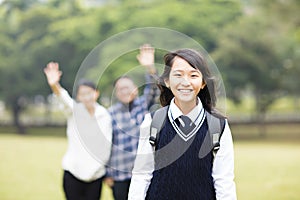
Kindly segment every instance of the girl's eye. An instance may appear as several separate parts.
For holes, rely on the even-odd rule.
[[[180,77],[182,75],[178,73],[175,73],[174,76],[176,77]]]
[[[191,77],[196,78],[200,76],[197,74],[191,74]]]

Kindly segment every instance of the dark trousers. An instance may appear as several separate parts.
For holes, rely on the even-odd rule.
[[[114,200],[127,200],[128,198],[129,187],[130,185],[131,180],[126,180],[124,181],[114,181],[114,184],[112,188],[113,192]]]
[[[79,180],[75,177],[69,172],[68,171],[64,171],[63,180],[63,187],[65,194],[67,200],[99,200],[101,195],[102,183],[103,177],[91,182],[86,182]]]

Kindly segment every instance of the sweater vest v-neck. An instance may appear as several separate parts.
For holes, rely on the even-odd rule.
[[[208,130],[207,121],[205,120],[201,127],[193,137],[187,141],[184,141],[175,130],[169,120],[166,120],[165,126],[162,129],[157,143],[155,155],[155,170],[149,187],[147,193],[146,200],[164,200],[168,199],[177,200],[212,200],[216,199],[215,191],[213,182],[212,171],[212,164],[213,156],[211,152],[203,158],[199,158],[199,153],[200,149]]]

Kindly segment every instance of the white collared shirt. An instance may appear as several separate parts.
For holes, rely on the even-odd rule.
[[[108,112],[104,107],[96,103],[95,108],[95,112],[92,117],[83,104],[75,102],[70,96],[66,90],[61,89],[59,98],[65,106],[65,110],[68,115],[67,129],[68,147],[62,161],[62,165],[63,169],[71,173],[80,180],[88,182],[95,180],[105,175],[105,166],[109,160],[111,149],[112,131],[110,114]]]
[[[140,128],[140,137],[137,155],[134,166],[133,173],[130,186],[128,200],[140,200],[145,199],[148,188],[151,182],[152,176],[154,169],[154,150],[150,143],[149,144],[150,127],[152,119],[150,114],[147,114]],[[230,128],[226,119],[226,123],[223,134],[220,141],[220,148],[216,155],[213,165],[212,174],[215,189],[216,193],[216,198],[219,200],[236,200],[236,191],[234,179],[234,158],[233,143]],[[196,124],[201,123],[202,115],[206,112],[200,112],[204,109],[201,102],[198,98],[198,105],[189,113],[186,115]],[[173,99],[170,104],[168,113],[168,117],[171,123],[176,124],[172,122],[178,117],[182,115],[181,111],[175,104]]]

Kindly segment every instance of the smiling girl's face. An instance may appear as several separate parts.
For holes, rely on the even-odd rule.
[[[188,62],[183,59],[179,57],[175,57],[174,60],[169,76],[165,81],[166,86],[170,88],[170,89],[174,95],[175,99],[175,103],[182,111],[184,106],[190,107],[195,107],[197,103],[197,96],[201,89],[203,89],[206,85],[203,79],[202,73],[197,69],[193,68]]]

